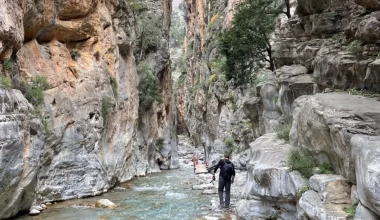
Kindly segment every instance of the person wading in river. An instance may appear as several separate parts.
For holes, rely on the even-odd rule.
[[[214,170],[213,180],[215,180],[215,174],[218,168],[220,168],[219,179],[218,191],[219,195],[220,208],[223,208],[223,189],[225,188],[226,195],[225,202],[225,208],[229,208],[230,204],[230,191],[231,185],[234,181],[235,173],[234,165],[230,160],[229,161],[230,157],[228,154],[224,154],[224,159],[221,159],[215,167]]]

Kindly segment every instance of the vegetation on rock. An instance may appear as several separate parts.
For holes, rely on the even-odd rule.
[[[161,102],[162,98],[160,92],[160,83],[158,77],[155,75],[150,67],[147,62],[140,62],[137,67],[137,72],[140,78],[140,81],[138,86],[139,96],[140,102],[139,100],[140,107],[144,108],[145,109],[149,108],[155,101],[157,102]]]
[[[102,105],[101,112],[103,119],[103,124],[105,124],[105,122],[106,122],[109,115],[110,111],[112,107],[112,103],[111,102],[108,98],[104,97],[102,99]]]
[[[35,106],[38,106],[42,104],[44,100],[44,91],[48,89],[49,88],[49,84],[47,78],[44,76],[37,75],[32,78],[30,83],[26,85],[26,92],[25,96],[28,101]]]
[[[12,82],[11,78],[4,76],[0,76],[0,85],[2,85],[4,87],[9,89],[12,88]]]
[[[72,60],[76,61],[78,57],[79,58],[80,57],[80,53],[79,53],[78,49],[74,49],[70,50],[70,55],[72,59]]]
[[[289,123],[283,123],[285,124],[280,124],[277,130],[277,137],[280,139],[282,139],[286,141],[287,144],[289,141],[289,136],[290,130],[292,125]]]
[[[356,213],[356,209],[359,203],[359,201],[358,200],[354,201],[352,205],[350,206],[352,207],[344,208],[343,211],[347,213],[345,214],[348,214],[348,217],[354,217]]]
[[[316,163],[314,159],[305,152],[301,152],[300,150],[292,150],[289,155],[288,164],[291,170],[296,170],[300,172],[301,174],[307,178],[310,178],[313,174],[313,168],[316,167]]]
[[[117,89],[118,91],[118,86],[116,78],[111,76],[110,79],[110,84],[111,84],[114,95],[116,97],[118,96],[118,92]]]
[[[3,62],[3,67],[4,71],[8,71],[11,72],[14,70],[14,64],[12,60],[10,59],[8,59]]]

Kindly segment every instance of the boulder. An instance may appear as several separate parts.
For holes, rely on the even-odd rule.
[[[293,105],[293,124],[290,133],[290,143],[294,146],[309,150],[321,162],[328,162],[332,164],[335,172],[340,175],[345,176],[350,182],[355,183],[356,179],[354,169],[355,171],[353,160],[351,156],[351,148],[350,139],[355,134],[363,134],[374,135],[380,132],[380,102],[369,98],[341,93],[326,93],[324,94],[317,94],[313,96],[303,96],[297,99]]]
[[[96,208],[114,209],[118,207],[118,206],[109,200],[107,199],[101,199],[97,201],[95,205]]]
[[[33,210],[30,210],[29,215],[36,215],[40,214],[41,211],[35,209],[31,209]]]
[[[315,175],[310,178],[309,182],[310,188],[318,192],[323,202],[327,203],[342,204],[351,204],[351,197],[350,199],[351,188],[349,182],[343,176],[328,174],[326,175]]]
[[[363,205],[371,210],[378,215],[380,215],[380,195],[378,191],[380,187],[379,183],[380,181],[380,136],[354,135],[351,140],[352,150],[352,157],[354,161],[355,165],[356,176],[357,186],[357,190],[360,201]]]
[[[330,219],[339,220],[346,220],[348,215],[342,210],[351,206],[351,204],[337,204],[327,203],[323,202],[321,198],[318,193],[312,190],[309,190],[302,194],[302,196],[299,201],[299,205],[298,216],[299,219],[306,219],[305,218],[312,220]]]
[[[380,42],[380,29],[379,31],[378,27],[380,24],[380,11],[375,11],[377,12],[373,12],[370,14],[365,16],[358,25],[357,31],[355,35],[355,38],[359,39],[363,42],[368,43],[376,43]]]
[[[261,218],[266,219],[277,216],[281,213],[275,208],[273,203],[268,201],[265,202],[257,200],[241,200],[237,203],[236,208],[236,212],[239,220],[240,219],[249,220],[257,218]]]
[[[289,152],[293,148],[282,140],[278,140],[275,133],[266,134],[250,144],[250,153],[248,158],[250,158],[247,164],[248,172],[247,182],[241,191],[242,197],[245,198],[255,197],[275,201],[296,201],[298,192],[306,185],[305,181],[298,172],[290,170],[287,165]]]

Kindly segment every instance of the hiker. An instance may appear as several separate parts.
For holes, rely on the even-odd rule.
[[[225,154],[223,159],[220,160],[214,169],[213,180],[215,180],[215,174],[218,168],[220,168],[219,179],[218,192],[219,194],[220,208],[223,208],[223,191],[225,187],[226,196],[225,201],[225,208],[229,208],[230,204],[230,191],[231,185],[234,181],[235,173],[234,165],[230,160],[229,161],[230,157],[228,154]]]

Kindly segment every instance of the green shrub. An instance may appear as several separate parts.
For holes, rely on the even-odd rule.
[[[325,163],[323,163],[319,165],[320,173],[323,174],[333,174],[335,173],[333,168],[331,164],[329,163],[323,162]]]
[[[118,86],[116,78],[111,76],[110,79],[110,84],[111,84],[114,95],[116,98],[118,95]]]
[[[347,92],[352,95],[360,95],[365,97],[374,98],[380,98],[380,93],[379,93],[372,91],[368,90],[364,90],[348,89]]]
[[[35,106],[38,106],[42,104],[44,100],[44,91],[48,89],[49,88],[49,84],[47,79],[45,76],[41,76],[37,75],[32,78],[30,83],[26,85],[26,92],[25,96],[29,102]]]
[[[49,123],[48,119],[45,118],[41,116],[40,115],[43,127],[44,134],[47,136],[50,136],[52,134],[51,129],[50,123]]]
[[[157,146],[160,151],[163,149],[164,145],[164,139],[162,138],[158,138],[156,141],[156,148]]]
[[[345,214],[348,214],[348,217],[354,217],[356,213],[356,209],[358,205],[359,201],[357,200],[355,201],[354,201],[352,205],[350,206],[352,207],[342,209],[347,213]]]
[[[138,86],[140,103],[139,101],[140,107],[144,108],[145,109],[151,106],[155,101],[160,103],[161,101],[162,103],[162,98],[160,92],[160,84],[159,80],[152,70],[146,62],[140,62],[137,67],[137,72],[140,78],[140,81]]]
[[[313,168],[316,167],[316,163],[314,159],[310,156],[305,153],[298,150],[292,150],[289,155],[288,164],[291,170],[296,170],[300,172],[301,174],[307,178],[310,178],[313,174]]]
[[[125,0],[125,1],[130,8],[134,11],[137,11],[143,8],[145,6],[138,0]]]
[[[9,89],[12,88],[12,82],[11,78],[4,76],[0,76],[0,85],[4,86],[4,87]]]
[[[80,57],[80,53],[79,53],[78,49],[73,49],[70,51],[70,55],[72,59],[72,60],[76,61],[78,57],[79,58]]]
[[[280,124],[277,130],[277,137],[280,139],[282,139],[285,140],[288,144],[289,140],[289,135],[291,128],[291,124],[289,123],[283,123],[285,124]]]
[[[232,148],[234,145],[234,139],[231,137],[226,137],[224,140],[224,142],[227,148]]]
[[[310,185],[308,184],[300,190],[297,194],[300,198],[303,194],[304,193],[309,190],[310,190]]]
[[[4,61],[3,64],[3,69],[6,71],[10,71],[11,73],[14,69],[14,64],[12,60],[10,59],[8,59]]]
[[[347,50],[354,53],[358,53],[361,52],[363,48],[362,47],[362,42],[359,40],[355,40],[353,41],[347,46]]]
[[[103,119],[103,123],[105,124],[109,115],[110,111],[112,107],[112,104],[108,98],[103,97],[102,102],[102,106],[101,111]]]

